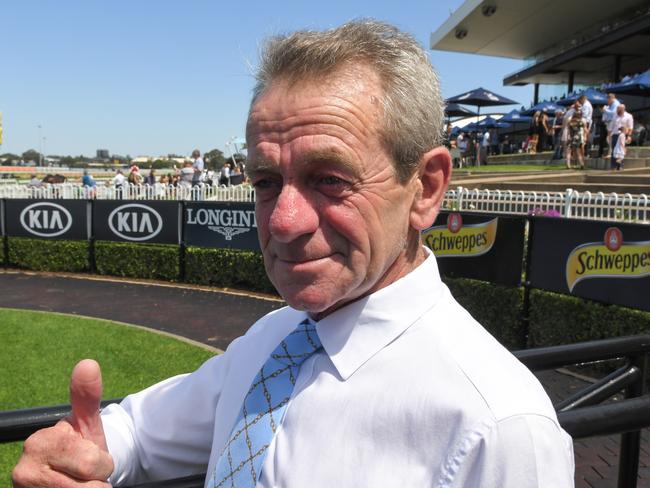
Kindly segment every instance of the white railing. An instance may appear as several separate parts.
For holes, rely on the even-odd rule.
[[[580,219],[615,221],[623,221],[650,224],[650,199],[646,194],[633,195],[628,193],[621,195],[614,193],[606,194],[602,193],[580,192],[568,189],[564,192],[548,192],[470,189],[460,187],[448,191],[443,202],[442,208],[448,210],[525,215],[531,214],[570,217]]]
[[[464,211],[522,215],[538,214],[595,220],[622,221],[650,224],[650,198],[646,194],[635,195],[629,194],[580,192],[568,189],[564,192],[548,192],[497,190],[482,190],[459,187],[447,191],[441,209]],[[47,185],[37,188],[17,184],[11,185],[0,185],[0,198],[15,198],[50,199],[54,198],[77,199],[106,199],[177,200],[251,202],[255,202],[255,193],[253,187],[246,185],[229,186],[207,185],[194,186],[136,185],[126,184],[120,189],[113,186],[100,185],[94,188],[84,187],[78,183],[64,183]]]
[[[0,186],[0,198],[62,199],[106,199],[181,200],[251,202],[255,201],[254,190],[250,185],[223,186],[202,184],[195,186],[169,186],[157,183],[153,185],[135,185],[126,183],[120,188],[113,186],[99,185],[95,187],[85,187],[77,183],[64,183],[60,184],[50,184],[37,187],[26,185],[6,185]]]

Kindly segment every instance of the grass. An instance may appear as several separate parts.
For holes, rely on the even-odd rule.
[[[70,372],[77,361],[87,357],[96,359],[101,364],[104,386],[104,398],[120,397],[148,386],[167,377],[194,370],[215,352],[170,337],[108,321],[58,314],[0,309],[0,342],[2,349],[0,356],[0,410],[15,409],[68,403],[68,385]],[[22,443],[0,444],[0,487],[11,487],[10,472],[20,455]]]
[[[454,170],[457,173],[467,171],[471,173],[480,172],[515,172],[538,171],[557,171],[566,170],[566,166],[563,164],[489,164],[478,167],[472,166]]]

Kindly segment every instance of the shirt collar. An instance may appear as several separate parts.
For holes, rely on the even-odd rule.
[[[368,296],[353,302],[337,310],[316,323],[317,332],[325,350],[344,382],[368,360],[400,335],[437,302],[442,290],[442,286],[435,258],[431,252],[425,248],[429,255],[419,266],[404,277]]]

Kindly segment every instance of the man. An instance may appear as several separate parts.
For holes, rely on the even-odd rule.
[[[488,151],[491,144],[490,141],[490,133],[488,129],[485,130],[481,137],[480,149],[479,158],[479,165],[486,165],[488,161]]]
[[[536,379],[457,304],[439,278],[435,258],[422,246],[420,232],[433,224],[451,176],[449,152],[441,145],[444,110],[438,82],[425,51],[410,37],[383,23],[360,20],[326,32],[299,32],[267,44],[247,122],[248,172],[256,191],[256,219],[267,275],[290,306],[265,316],[221,354],[190,375],[171,378],[106,409],[99,420],[98,408],[100,379],[97,364],[87,361],[76,366],[71,383],[71,399],[76,406],[71,420],[34,435],[26,444],[26,452],[13,475],[17,487],[42,486],[51,475],[101,480],[111,474],[112,483],[157,480],[207,471],[206,487],[360,487],[428,486],[445,487],[573,487],[571,439],[560,429],[553,408]]]
[[[204,167],[204,162],[198,149],[195,149],[192,153],[192,167],[194,171],[192,181],[192,186],[198,185],[201,181],[201,177],[203,173]]]
[[[608,149],[605,158],[610,158],[612,151],[612,124],[616,116],[618,107],[620,103],[617,99],[615,93],[607,93],[607,105],[602,108],[602,120],[599,150],[599,157],[603,156],[604,148],[604,143],[606,142]]]
[[[633,117],[630,113],[626,112],[626,106],[620,103],[617,108],[617,114],[610,125],[611,129],[611,141],[613,146],[611,158],[611,169],[621,170],[623,166],[623,162],[626,154],[626,148],[627,144],[631,143],[631,137],[634,125]]]
[[[588,152],[590,145],[589,141],[593,120],[593,107],[587,96],[583,94],[577,99],[580,103],[582,111],[582,115],[583,121],[585,125],[585,147]]]

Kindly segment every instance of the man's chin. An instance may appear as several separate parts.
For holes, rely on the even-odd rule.
[[[324,316],[322,313],[335,309],[337,303],[341,301],[341,297],[335,297],[325,292],[316,285],[309,285],[298,289],[294,286],[276,287],[288,305],[297,310],[305,311],[314,317]]]

